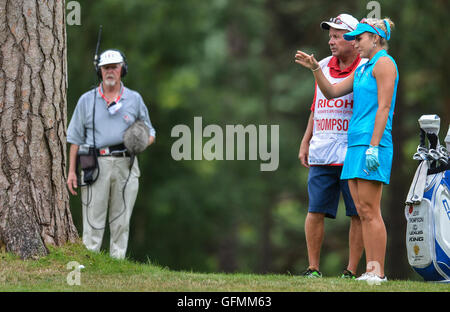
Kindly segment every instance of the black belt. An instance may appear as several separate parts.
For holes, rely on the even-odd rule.
[[[97,156],[102,157],[107,157],[105,156],[114,157],[130,157],[130,155],[123,143],[122,144],[106,147],[100,149],[96,149],[96,152]]]

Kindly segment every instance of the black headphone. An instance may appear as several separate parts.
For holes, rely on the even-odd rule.
[[[128,66],[127,61],[125,56],[120,50],[116,49],[109,49],[104,51],[99,55],[101,56],[104,52],[109,51],[114,51],[119,52],[122,57],[123,61],[123,64],[121,70],[121,78],[122,78],[127,74],[128,70]],[[100,66],[98,66],[99,61],[98,61],[95,67],[96,72],[99,79],[102,80],[102,76]]]

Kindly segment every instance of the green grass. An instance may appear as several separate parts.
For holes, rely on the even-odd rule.
[[[149,263],[144,264],[126,260],[114,260],[104,253],[95,253],[87,251],[82,244],[69,244],[62,247],[50,247],[50,255],[36,260],[22,260],[8,253],[0,253],[0,291],[62,291],[66,292],[79,291],[128,291],[133,292],[152,291],[188,291],[209,292],[220,291],[227,292],[231,291],[278,292],[357,292],[450,292],[450,286],[443,284],[393,280],[378,286],[362,282],[343,280],[336,278],[308,279],[299,276],[283,275],[227,274],[210,274],[178,271],[174,271]],[[74,261],[85,266],[80,272],[80,285],[68,285],[67,280],[68,274],[73,270],[67,268],[67,263]]]

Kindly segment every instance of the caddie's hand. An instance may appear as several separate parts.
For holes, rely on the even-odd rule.
[[[77,182],[77,177],[75,173],[73,172],[69,172],[68,176],[67,183],[69,190],[72,195],[77,195],[77,192],[73,189],[75,189],[78,187]]]
[[[308,160],[309,154],[309,143],[307,142],[302,142],[300,146],[299,153],[298,157],[301,163],[304,167],[309,168]]]
[[[316,59],[315,59],[313,54],[309,55],[303,52],[298,50],[296,54],[295,55],[295,62],[303,66],[312,70],[315,70],[319,68],[319,64]]]
[[[366,154],[366,166],[369,171],[376,171],[377,169],[380,165],[378,157],[378,146],[374,146],[370,145],[365,154]]]

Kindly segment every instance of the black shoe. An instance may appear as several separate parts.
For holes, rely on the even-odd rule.
[[[303,277],[312,278],[322,278],[322,273],[320,271],[308,268],[308,269],[301,274]]]
[[[356,275],[352,273],[352,272],[347,269],[345,269],[342,274],[341,277],[341,278],[346,279],[356,279]]]

